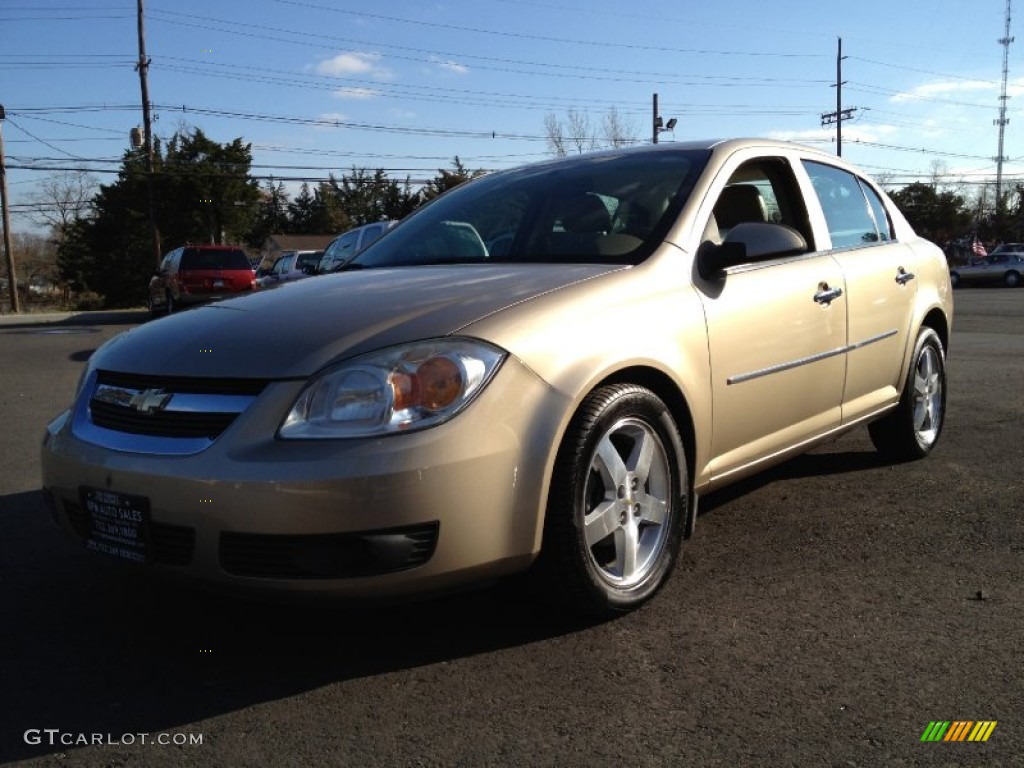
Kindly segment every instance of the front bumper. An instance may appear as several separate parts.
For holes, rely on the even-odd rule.
[[[81,543],[90,529],[90,515],[83,505],[83,487],[145,498],[149,507],[149,564],[139,567],[231,590],[322,592],[344,597],[369,598],[446,589],[526,569],[538,550],[552,448],[566,403],[524,366],[510,358],[472,405],[447,423],[422,431],[371,439],[315,441],[277,441],[272,435],[305,382],[273,382],[206,450],[190,455],[157,455],[120,451],[86,442],[73,433],[69,411],[49,424],[42,451],[43,487],[59,526]]]

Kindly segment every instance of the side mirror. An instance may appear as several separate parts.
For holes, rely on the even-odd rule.
[[[798,231],[786,225],[755,222],[744,222],[734,226],[720,246],[706,240],[697,251],[697,271],[704,280],[719,278],[728,267],[771,258],[779,258],[806,252],[808,247],[805,239]]]

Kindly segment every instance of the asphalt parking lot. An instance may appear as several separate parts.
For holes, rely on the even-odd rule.
[[[355,608],[266,605],[232,600],[151,583],[134,572],[107,567],[62,538],[49,522],[39,495],[39,443],[45,423],[68,402],[83,362],[103,340],[145,319],[141,313],[95,313],[31,320],[0,317],[0,410],[6,421],[0,442],[0,764],[83,766],[339,765],[346,766],[795,766],[1024,765],[1024,483],[1024,289],[958,290],[949,364],[948,418],[941,444],[926,461],[893,466],[877,459],[862,428],[756,478],[710,496],[670,584],[650,605],[613,623],[587,624],[543,610],[514,582],[426,603]],[[932,721],[996,721],[985,743],[921,741]]]

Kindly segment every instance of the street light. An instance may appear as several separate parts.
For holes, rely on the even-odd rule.
[[[662,118],[658,113],[658,94],[654,93],[652,102],[653,110],[652,139],[652,143],[657,144],[660,133],[674,130],[678,120],[674,117],[669,119],[667,123],[664,123]]]

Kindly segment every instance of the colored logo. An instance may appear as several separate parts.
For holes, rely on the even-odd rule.
[[[988,740],[997,724],[997,721],[931,721],[920,737],[921,742],[936,742],[940,741],[953,742],[982,742]]]

